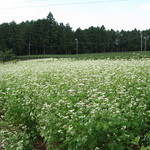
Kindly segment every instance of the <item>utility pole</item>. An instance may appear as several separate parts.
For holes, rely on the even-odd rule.
[[[44,56],[46,52],[45,51],[45,45],[44,48]]]
[[[78,39],[75,39],[76,43],[76,54],[78,54]]]
[[[142,37],[143,39],[142,30],[141,33],[141,52],[143,49],[143,44],[142,41],[143,43]]]
[[[145,50],[144,48],[145,52],[147,48],[146,49],[147,45],[147,37],[144,37],[145,41]]]
[[[29,55],[31,55],[31,44],[29,42]]]

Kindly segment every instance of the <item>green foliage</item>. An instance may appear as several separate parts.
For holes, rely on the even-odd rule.
[[[147,134],[150,129],[149,125],[150,107],[149,97],[150,97],[150,59],[132,59],[128,60],[124,59],[81,60],[63,58],[57,59],[52,58],[50,59],[21,61],[16,64],[9,63],[5,65],[0,65],[0,97],[2,125],[1,134],[3,138],[3,145],[4,149],[33,149],[36,142],[41,138],[46,145],[47,149],[52,150],[60,150],[64,149],[73,150],[78,150],[82,149],[91,150],[122,150],[131,149],[134,145],[139,148],[146,150],[149,150],[149,134]]]
[[[19,131],[15,131],[1,130],[0,133],[2,137],[3,135],[3,140],[1,141],[3,144],[5,150],[17,150],[15,149],[22,150],[33,149],[33,143],[31,142],[32,140],[30,136],[30,135],[27,134],[27,133]]]
[[[91,59],[96,59],[94,60],[99,59],[137,59],[146,58],[150,58],[150,52],[148,51],[146,52],[115,52],[99,53],[95,53],[97,54],[92,53],[86,54],[70,55],[28,55],[20,56],[16,56],[17,59],[23,60],[34,59],[51,58],[67,58],[80,59],[78,60],[84,59],[82,60]]]
[[[14,54],[12,49],[11,49],[4,51],[0,51],[0,61],[4,62],[7,61],[12,60],[14,58]]]
[[[134,139],[132,140],[132,144],[136,145],[139,149],[140,150],[150,150],[150,133],[149,133],[145,135],[144,136],[144,140],[143,138],[141,143],[140,138],[140,136],[138,136]],[[143,146],[143,145],[144,142],[146,146]],[[140,146],[141,144],[142,146]],[[143,143],[142,144],[142,142],[143,142]]]
[[[0,24],[0,49],[8,49],[12,48],[14,50],[14,54],[18,56],[23,55],[30,55],[53,54],[76,54],[76,44],[75,39],[78,39],[79,54],[91,53],[108,52],[118,52],[137,51],[141,50],[141,31],[135,29],[131,31],[126,31],[122,30],[122,31],[107,30],[103,25],[100,27],[93,27],[93,26],[83,30],[79,28],[75,31],[71,28],[69,24],[64,25],[63,23],[58,23],[53,16],[54,15],[50,12],[46,18],[35,20],[37,21],[29,21],[23,22],[18,24],[14,22]],[[148,30],[142,31],[143,35],[143,52],[145,48],[144,45],[144,37],[150,36],[150,29]],[[147,51],[150,51],[150,40],[147,38]]]

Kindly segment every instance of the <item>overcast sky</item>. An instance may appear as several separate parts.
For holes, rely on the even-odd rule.
[[[58,23],[63,22],[64,24],[69,23],[74,30],[80,27],[82,30],[91,26],[100,26],[104,25],[106,29],[110,29],[119,30],[123,29],[126,30],[131,30],[135,28],[141,30],[150,29],[150,0],[0,0],[0,23],[15,21],[17,23],[28,20],[35,20],[39,19],[46,18],[49,12],[53,14],[55,19]]]

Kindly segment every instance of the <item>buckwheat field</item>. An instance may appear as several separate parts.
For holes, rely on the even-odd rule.
[[[1,131],[0,131],[2,142],[0,142],[2,150],[32,150],[36,149],[59,150],[133,150],[137,149],[150,150],[150,63],[150,59],[110,60],[111,59],[95,60],[60,59],[51,58],[51,59],[20,61],[16,63],[12,63],[0,64],[0,99]]]

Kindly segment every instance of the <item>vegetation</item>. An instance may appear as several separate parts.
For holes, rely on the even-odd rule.
[[[69,24],[64,25],[63,23],[58,23],[53,17],[52,13],[48,13],[50,14],[46,18],[35,21],[28,21],[17,24],[14,22],[0,24],[0,50],[13,49],[13,53],[16,55],[28,55],[51,54],[76,54],[76,43],[75,39],[78,39],[79,54],[86,53],[112,52],[138,51],[142,48],[140,46],[141,42],[141,31],[136,29],[131,31],[127,31],[121,30],[123,31],[106,30],[104,26],[98,27],[90,27],[87,29],[83,30],[79,28],[75,31],[73,31]],[[143,51],[144,49],[144,37],[147,37],[147,50],[150,50],[150,41],[147,36],[150,36],[150,30],[146,30],[142,32],[143,34]]]
[[[17,56],[14,58],[22,60],[34,59],[51,58],[68,58],[85,59],[108,59],[106,58],[113,59],[135,59],[146,58],[150,58],[150,51],[145,51],[141,52],[141,51],[139,52],[115,52],[99,53],[95,53],[83,54],[73,55],[75,54],[69,55],[56,55],[52,54],[48,55],[29,55]]]
[[[150,139],[149,134],[150,128],[149,124],[150,118],[150,103],[149,99],[150,95],[150,58],[138,59],[115,59],[81,60],[66,58],[61,58],[59,59],[53,58],[48,59],[21,61],[15,64],[14,63],[0,64],[0,103],[1,125],[2,147],[7,150],[8,149],[14,150],[15,149],[35,149],[41,146],[41,149],[58,150],[84,150],[131,150],[133,149],[150,150]]]
[[[7,61],[12,60],[14,57],[13,51],[14,50],[10,49],[5,51],[0,51],[0,61],[4,62]]]
[[[0,63],[0,134],[2,141],[0,141],[0,149],[9,150],[43,150],[117,150],[150,150],[150,103],[149,99],[150,95],[150,51],[146,51],[146,46],[141,51],[141,31],[136,29],[131,31],[123,31],[106,30],[104,26],[98,27],[90,27],[84,30],[79,28],[74,32],[69,24],[58,23],[50,12],[46,18],[35,21],[28,21],[17,24],[14,22],[0,24],[0,62],[10,61],[14,58],[17,60],[7,63]],[[142,32],[143,36],[142,43],[147,38],[147,50],[150,50],[150,29]],[[38,60],[18,61],[19,60],[37,59]],[[38,59],[36,58],[48,58],[46,59]]]

